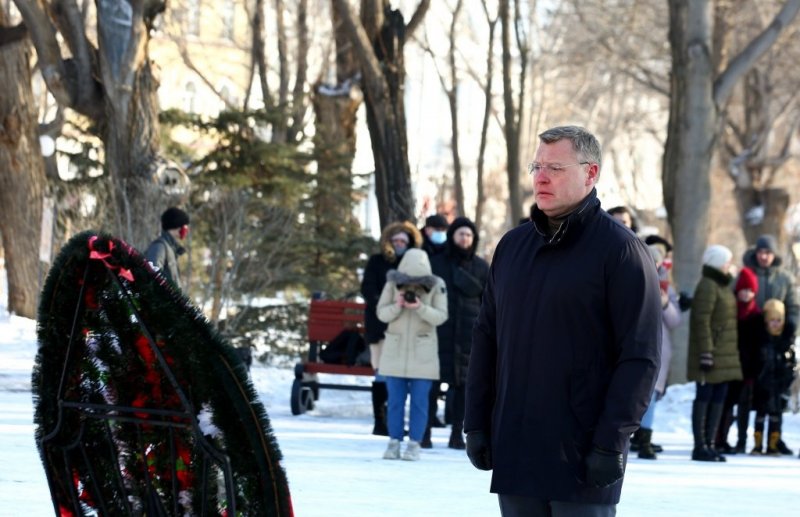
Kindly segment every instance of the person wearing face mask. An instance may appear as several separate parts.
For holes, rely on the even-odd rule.
[[[431,259],[445,250],[447,239],[448,222],[445,217],[439,214],[434,214],[426,218],[425,225],[421,230],[423,241],[422,248],[428,255]]]
[[[381,348],[385,335],[387,324],[378,319],[376,311],[379,299],[387,279],[387,272],[397,268],[402,257],[408,249],[421,247],[422,235],[411,221],[397,221],[389,224],[384,228],[379,242],[380,252],[370,256],[364,270],[360,291],[365,301],[365,339],[370,348],[371,364],[378,371]],[[384,378],[378,373],[372,385],[372,397],[374,417],[373,435],[389,436],[386,421],[386,405],[388,394]]]
[[[186,252],[185,248],[180,245],[178,241],[183,241],[188,234],[190,221],[189,216],[181,209],[174,207],[170,207],[162,213],[161,218],[162,234],[149,245],[144,254],[146,259],[169,281],[174,285],[181,289],[181,284],[177,258]]]

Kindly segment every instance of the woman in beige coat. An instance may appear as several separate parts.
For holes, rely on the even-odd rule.
[[[380,363],[380,373],[385,376],[389,395],[387,417],[390,441],[383,459],[400,459],[400,443],[404,434],[404,413],[406,400],[410,394],[409,444],[401,458],[412,461],[419,459],[420,442],[425,431],[428,412],[428,395],[433,380],[439,379],[438,345],[436,327],[448,319],[447,295],[444,281],[431,273],[431,267],[426,252],[412,248],[405,253],[396,270],[390,270],[377,307],[377,315],[380,320],[388,324],[382,348]]]

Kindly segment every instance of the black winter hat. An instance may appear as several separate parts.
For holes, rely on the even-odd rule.
[[[764,234],[759,237],[756,242],[755,249],[758,250],[765,249],[776,254],[777,250],[777,243],[775,237],[769,234]]]
[[[189,216],[181,209],[174,207],[170,207],[162,213],[161,218],[162,230],[169,230],[181,228],[182,226],[190,224]]]
[[[440,228],[448,228],[448,223],[445,217],[439,214],[433,214],[435,215],[428,216],[425,221],[425,227]]]

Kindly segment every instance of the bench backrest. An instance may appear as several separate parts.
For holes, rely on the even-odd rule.
[[[310,305],[307,328],[309,341],[330,341],[345,329],[355,330],[364,333],[364,314],[365,304],[357,302],[330,300],[312,300]]]

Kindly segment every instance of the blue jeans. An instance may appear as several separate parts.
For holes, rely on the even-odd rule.
[[[410,393],[410,405],[409,438],[414,441],[420,442],[424,434],[428,418],[428,400],[432,382],[428,379],[415,379],[385,376],[385,380],[388,392],[387,422],[390,439],[402,440],[404,435],[404,428],[405,402]]]
[[[653,425],[655,414],[655,407],[657,402],[655,390],[651,397],[650,405],[649,406],[641,421],[640,428],[649,429],[653,429]]]

